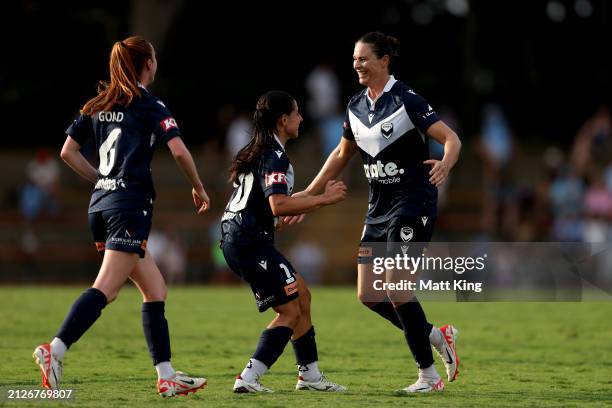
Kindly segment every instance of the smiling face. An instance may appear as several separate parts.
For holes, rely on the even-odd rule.
[[[353,55],[353,67],[357,73],[360,85],[370,86],[374,83],[382,81],[389,75],[389,56],[385,55],[380,58],[374,53],[371,43],[356,42]]]
[[[288,139],[294,139],[298,137],[299,133],[299,127],[303,119],[299,112],[299,108],[296,101],[293,101],[293,110],[288,114],[283,114],[278,121],[277,128],[279,135],[284,135]]]

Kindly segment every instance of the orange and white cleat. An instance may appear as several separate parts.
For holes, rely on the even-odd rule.
[[[157,388],[159,394],[163,397],[173,397],[177,395],[186,395],[190,393],[194,393],[208,384],[206,378],[193,378],[182,372],[177,371],[174,377],[170,379],[158,379]]]
[[[36,347],[33,353],[34,360],[41,370],[42,378],[42,386],[52,390],[58,390],[63,370],[62,361],[56,358],[52,353],[50,344],[45,343]]]
[[[445,325],[439,328],[445,341],[438,345],[434,345],[434,348],[442,360],[445,366],[448,380],[450,382],[455,381],[459,373],[458,366],[459,368],[459,359],[456,350],[456,341],[459,331],[451,325]]]

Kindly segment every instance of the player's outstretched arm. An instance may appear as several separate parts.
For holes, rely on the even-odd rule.
[[[210,208],[210,199],[204,188],[199,176],[195,163],[191,154],[180,137],[174,137],[168,142],[168,146],[174,158],[178,165],[183,171],[191,183],[192,187],[192,193],[194,204],[198,210],[198,214],[201,214]]]
[[[95,183],[97,179],[97,173],[95,169],[85,158],[80,152],[80,145],[70,136],[68,136],[61,150],[60,156],[64,162],[82,177],[93,183]]]
[[[273,194],[269,196],[269,202],[274,216],[287,216],[304,214],[326,205],[334,204],[345,199],[346,195],[346,186],[343,182],[330,180],[326,185],[325,190],[322,194],[314,195],[307,194],[298,196],[288,196],[281,194]]]
[[[335,180],[346,166],[357,150],[357,146],[355,142],[342,137],[338,146],[331,152],[323,166],[315,178],[305,190],[306,193],[312,195],[321,194],[324,190],[328,181]]]
[[[430,126],[427,132],[428,135],[440,143],[444,145],[444,156],[441,161],[430,159],[423,162],[432,166],[432,167],[429,173],[430,177],[429,182],[437,187],[441,185],[448,176],[450,170],[457,162],[461,148],[461,142],[457,134],[442,121],[438,121]]]

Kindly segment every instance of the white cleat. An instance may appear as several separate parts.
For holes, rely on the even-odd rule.
[[[233,393],[273,393],[274,391],[270,389],[263,386],[258,380],[253,383],[248,383],[242,379],[241,375],[237,375],[233,388]]]
[[[459,374],[459,361],[456,350],[456,341],[459,331],[450,325],[445,325],[439,328],[444,339],[441,346],[434,345],[434,348],[442,360],[446,369],[447,377],[449,382],[455,381]]]
[[[296,390],[308,390],[326,392],[341,392],[346,391],[346,387],[332,382],[327,379],[323,374],[320,379],[315,382],[311,382],[304,380],[302,376],[298,376],[298,381],[296,385]]]
[[[50,344],[46,343],[36,347],[33,353],[36,363],[40,368],[42,376],[42,386],[52,390],[58,390],[62,376],[63,368],[62,362],[52,353]]]
[[[407,387],[397,391],[398,394],[426,393],[431,392],[440,392],[444,390],[444,383],[442,379],[443,378],[433,379],[426,378],[419,376],[418,380],[413,384]]]
[[[198,378],[190,377],[183,372],[177,371],[175,376],[170,379],[158,379],[157,386],[158,393],[163,397],[173,397],[179,395],[186,395],[190,393],[194,393],[208,384],[206,378]]]

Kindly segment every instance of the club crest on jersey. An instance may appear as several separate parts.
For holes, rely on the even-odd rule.
[[[161,125],[164,132],[168,132],[170,129],[174,128],[178,128],[178,126],[175,119],[171,117],[170,117],[161,121],[160,124]]]
[[[265,186],[268,187],[274,184],[287,184],[287,178],[285,173],[278,172],[274,172],[265,175]]]
[[[393,132],[393,123],[389,122],[386,122],[381,124],[381,131],[384,138],[389,139],[391,136]]]
[[[403,242],[407,242],[411,241],[412,238],[414,233],[412,228],[408,227],[402,227],[400,233],[400,238],[401,238]]]

